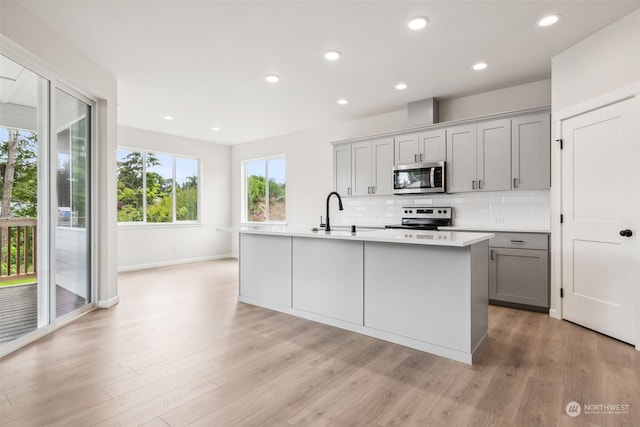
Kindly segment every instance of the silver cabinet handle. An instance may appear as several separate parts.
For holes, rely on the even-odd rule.
[[[495,260],[494,254],[494,250],[491,250],[490,253],[490,258],[491,260]]]
[[[420,159],[420,162],[424,161],[423,160],[423,154],[421,154],[419,155]]]
[[[478,189],[482,189],[482,185],[483,181],[481,180],[479,180],[478,183]]]
[[[348,187],[347,192],[348,195],[351,195],[351,187]]]
[[[414,154],[414,162],[416,162],[417,164],[418,160],[418,154]]]
[[[522,244],[525,242],[522,240],[511,240],[511,243]]]
[[[518,187],[518,180],[517,178],[513,178],[513,187],[516,188]]]
[[[371,187],[372,191],[372,194],[375,194],[376,190],[376,187],[374,186]]]
[[[475,190],[475,180],[473,180],[472,183],[472,189]]]

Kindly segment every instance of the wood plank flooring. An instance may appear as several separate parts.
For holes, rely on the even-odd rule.
[[[238,265],[233,259],[120,274],[119,281],[120,303],[108,310],[97,310],[22,349],[0,360],[0,426],[17,426],[413,426],[640,426],[640,352],[628,345],[567,322],[551,319],[548,315],[490,306],[490,336],[475,365],[471,366],[371,338],[237,302]],[[627,413],[582,413],[573,419],[564,413],[566,404],[573,401],[583,404],[629,404]]]

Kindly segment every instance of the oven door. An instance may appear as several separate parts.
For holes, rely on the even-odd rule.
[[[405,194],[428,193],[444,192],[445,188],[444,177],[445,177],[444,168],[444,162],[435,162],[431,163],[425,163],[402,165],[394,166],[393,176],[394,194]]]

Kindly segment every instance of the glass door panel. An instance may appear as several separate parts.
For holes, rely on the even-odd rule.
[[[86,103],[64,91],[55,89],[55,110],[56,166],[57,170],[54,181],[56,198],[54,202],[56,207],[55,228],[55,272],[56,298],[55,307],[56,317],[60,317],[92,302],[90,244],[90,191],[89,180],[90,176],[91,118],[91,107]]]
[[[48,81],[5,56],[0,55],[0,186],[1,192],[0,215],[0,346],[4,346],[49,324],[49,290],[47,276],[38,273],[47,269],[42,267],[42,249],[46,247],[46,228],[41,215],[46,208],[46,203],[42,204],[41,193],[46,186],[42,184],[42,174],[47,170],[46,165],[48,98]]]

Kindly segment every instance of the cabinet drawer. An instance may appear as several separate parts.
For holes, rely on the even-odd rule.
[[[495,232],[495,237],[490,240],[489,245],[491,247],[531,249],[548,250],[548,234],[520,233],[511,233]]]

